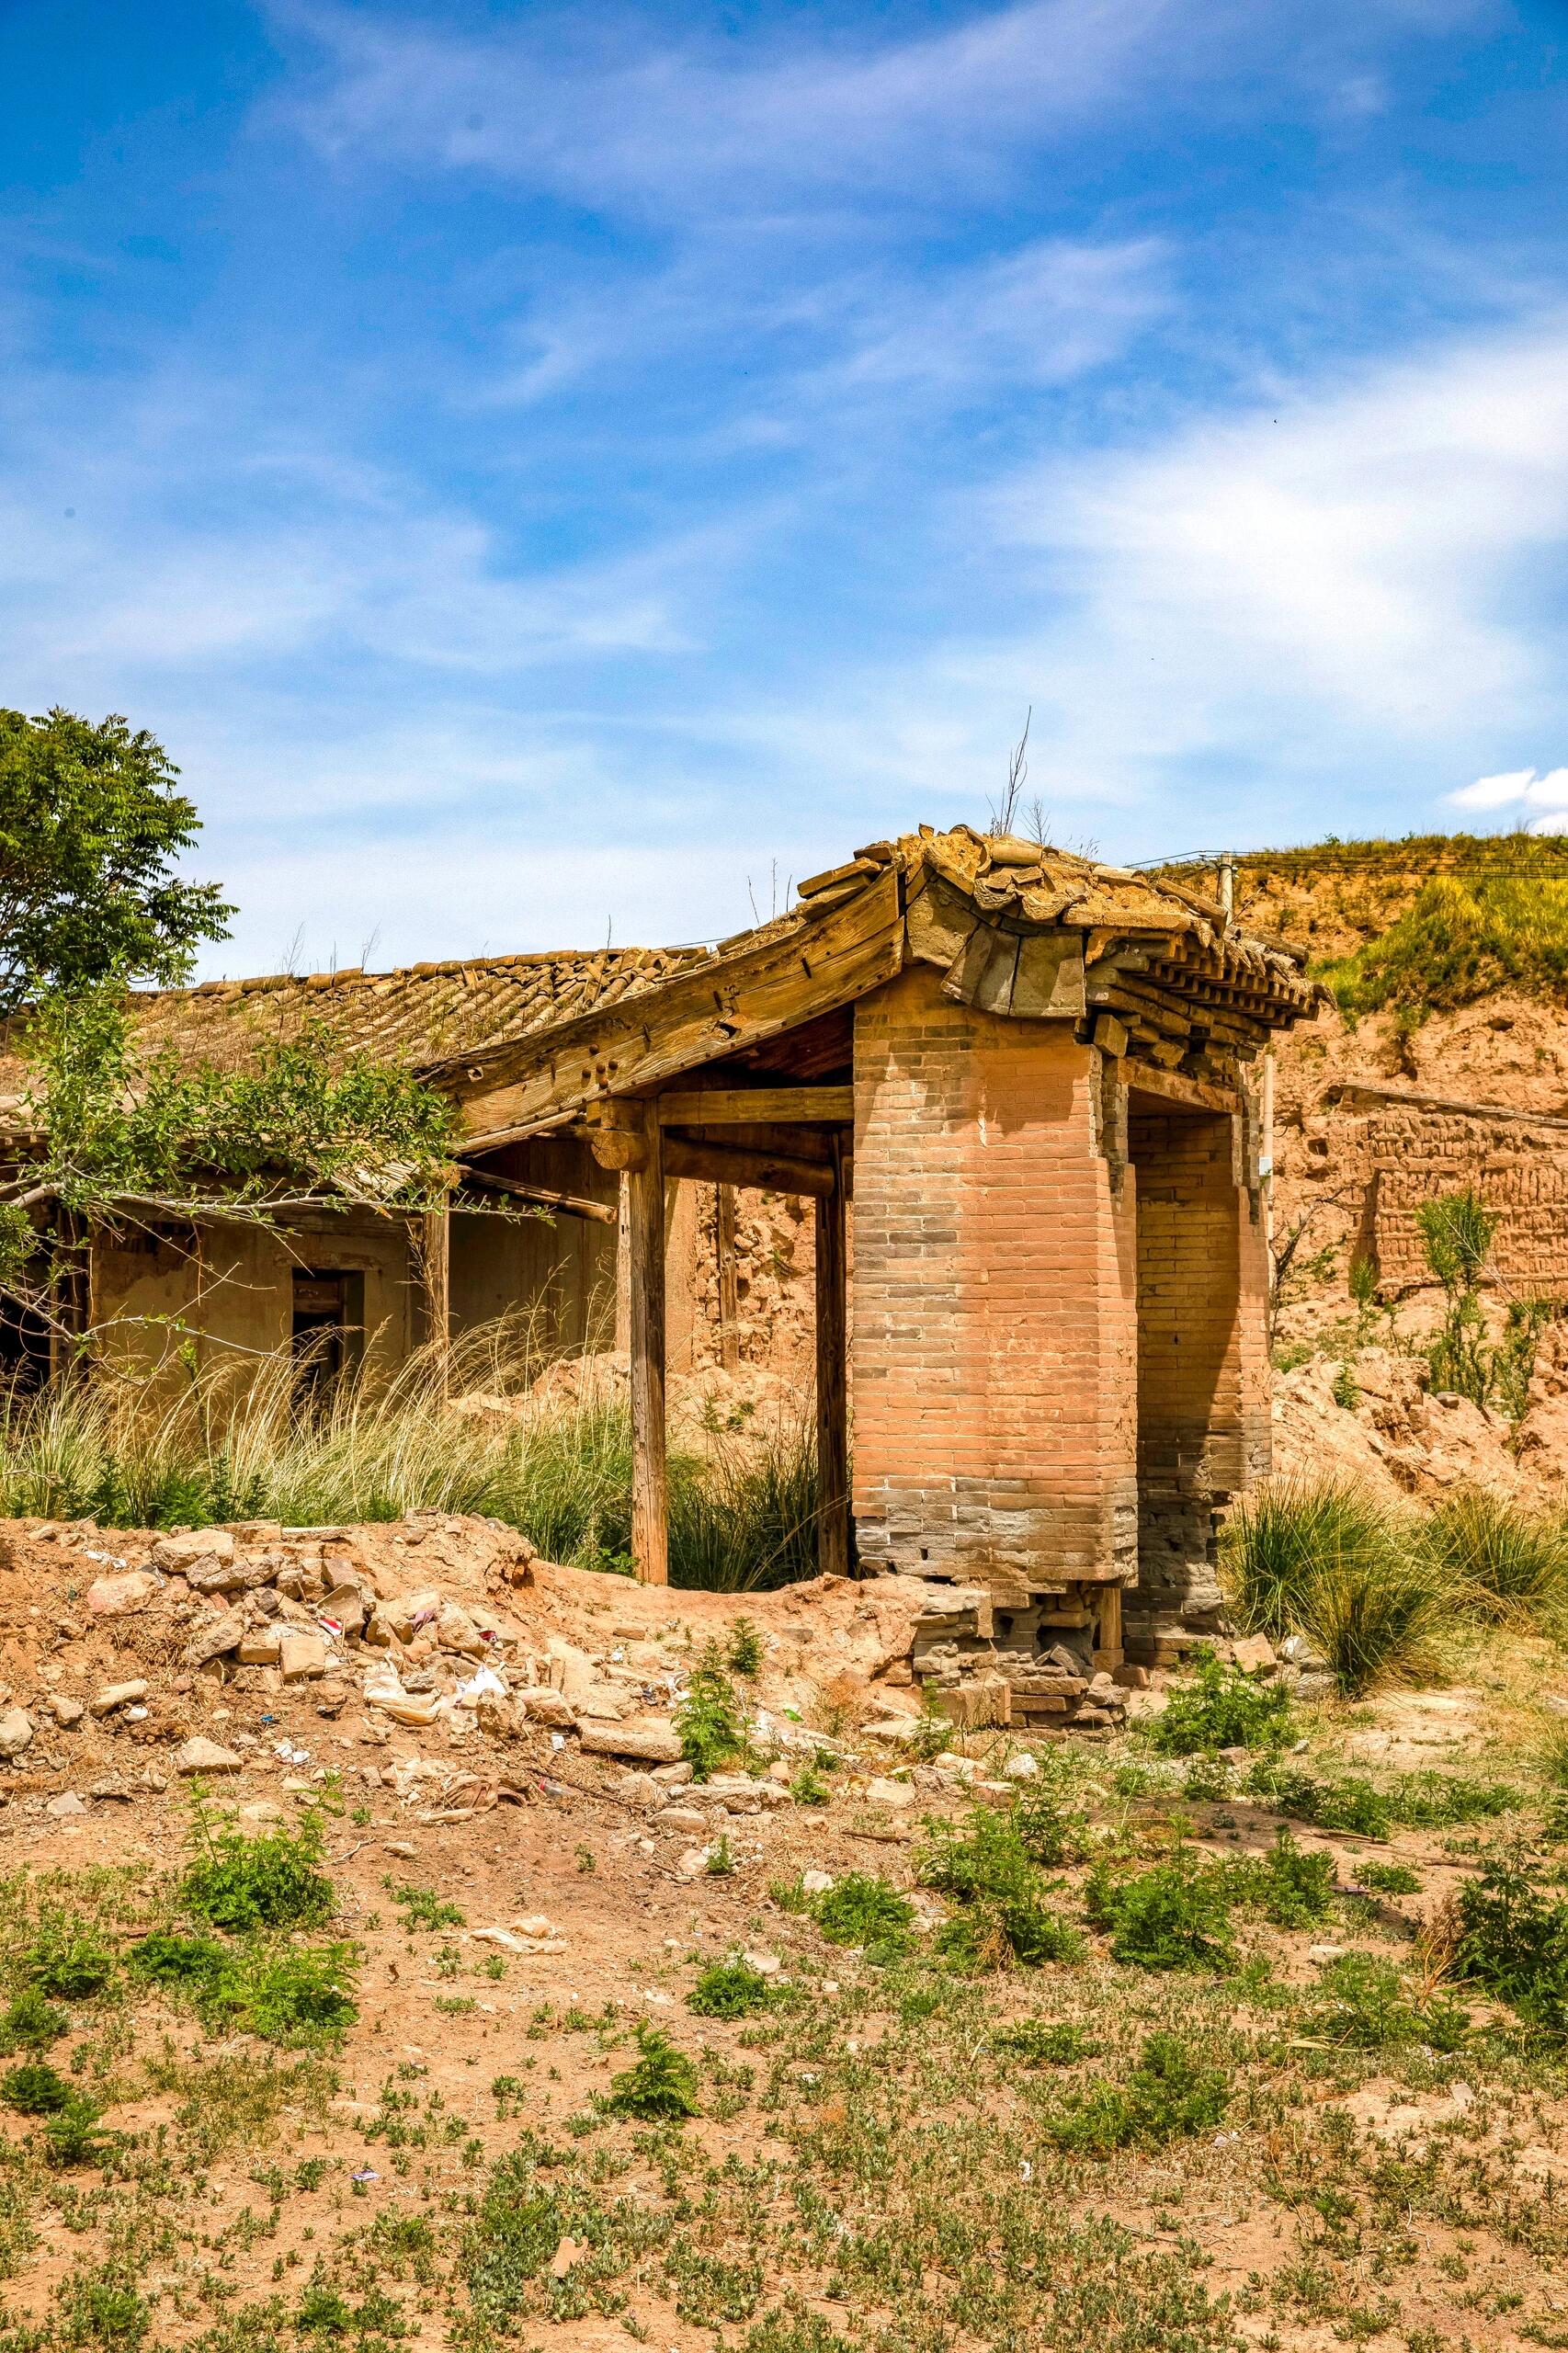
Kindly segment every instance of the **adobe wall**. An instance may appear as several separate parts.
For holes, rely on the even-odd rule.
[[[373,1359],[391,1368],[400,1362],[414,1343],[416,1319],[410,1253],[403,1221],[348,1213],[296,1219],[289,1238],[242,1225],[214,1225],[205,1229],[195,1250],[188,1229],[162,1236],[131,1231],[94,1236],[91,1317],[108,1360],[142,1371],[167,1366],[173,1377],[180,1349],[189,1342],[203,1370],[232,1370],[237,1381],[254,1372],[257,1357],[290,1347],[294,1269],[328,1268],[363,1275],[367,1345]]]
[[[855,1008],[855,1224],[851,1357],[855,1522],[864,1563],[984,1583],[1000,1597],[1086,1582],[1131,1582],[1137,1564],[1134,1211],[1131,1186],[1115,1192],[1095,1131],[1097,1058],[1062,1024],[999,1018],[950,1001],[935,971],[917,965]]]
[[[1399,1109],[1378,1113],[1359,1124],[1369,1188],[1359,1247],[1376,1258],[1381,1290],[1392,1295],[1432,1281],[1415,1214],[1419,1205],[1439,1195],[1471,1188],[1499,1219],[1490,1261],[1492,1279],[1517,1295],[1568,1301],[1568,1131],[1471,1115]]]

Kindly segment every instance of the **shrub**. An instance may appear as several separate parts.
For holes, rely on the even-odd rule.
[[[1292,1712],[1289,1690],[1279,1682],[1259,1683],[1221,1662],[1213,1651],[1205,1647],[1196,1654],[1194,1686],[1170,1691],[1165,1711],[1153,1721],[1150,1734],[1152,1745],[1161,1754],[1184,1756],[1227,1747],[1278,1748],[1291,1736]]]
[[[1460,1932],[1455,1959],[1456,1971],[1507,2004],[1529,2024],[1559,2036],[1568,2031],[1568,1902],[1546,1894],[1521,1859],[1511,1856],[1499,1859],[1461,1889],[1458,1901]]]
[[[733,1628],[725,1661],[732,1672],[745,1677],[755,1677],[760,1671],[762,1664],[761,1638],[756,1624],[744,1615],[737,1618]]]
[[[324,1824],[318,1810],[307,1811],[295,1833],[283,1829],[249,1838],[210,1806],[199,1784],[193,1794],[188,1841],[190,1855],[180,1886],[181,1901],[193,1917],[236,1935],[260,1928],[282,1930],[320,1926],[330,1917],[336,1904],[332,1883],[320,1868],[324,1849]]]
[[[1102,2155],[1132,2145],[1158,2147],[1216,2127],[1233,2097],[1226,2073],[1196,2060],[1181,2036],[1156,2031],[1146,2038],[1138,2061],[1123,2086],[1100,2078],[1068,2095],[1044,2120],[1045,2132],[1060,2148]]]
[[[226,1964],[226,1949],[213,1940],[165,1931],[153,1931],[131,1947],[125,1959],[131,1974],[147,1983],[179,1989],[189,1989],[208,1984]]]
[[[735,2018],[748,2015],[769,2006],[775,1992],[767,1978],[744,1960],[737,1958],[711,1964],[703,1972],[687,1997],[687,2006],[699,2014],[719,2018]]]
[[[28,2063],[10,2069],[0,2080],[0,2098],[15,2112],[28,2116],[45,2116],[58,2113],[69,2107],[74,2096],[73,2086],[51,2066],[43,2063]]]
[[[1110,1932],[1112,1955],[1118,1960],[1150,1970],[1230,1970],[1236,1961],[1230,1926],[1231,1881],[1225,1868],[1199,1861],[1187,1848],[1178,1847],[1166,1860],[1119,1884],[1102,1862],[1091,1873],[1085,1891],[1090,1917],[1096,1927]]]
[[[851,1872],[837,1880],[832,1888],[808,1899],[808,1909],[824,1937],[834,1944],[886,1949],[903,1943],[915,1915],[912,1904],[888,1882],[875,1876]]]
[[[97,2128],[102,2111],[96,2102],[75,2092],[59,2110],[48,2116],[43,2122],[43,2153],[47,2163],[62,2170],[101,2163],[111,2144],[109,2136]]]
[[[304,1950],[288,1948],[236,1954],[208,1988],[200,2005],[210,2015],[223,2014],[263,2039],[295,2047],[335,2042],[358,2017],[353,1984],[356,1948],[346,1942]]]
[[[1505,1497],[1472,1487],[1445,1499],[1431,1515],[1422,1540],[1440,1573],[1466,1606],[1489,1618],[1538,1617],[1555,1622],[1568,1606],[1568,1523],[1551,1514],[1527,1511]]]
[[[1460,2048],[1470,2029],[1470,2017],[1461,2006],[1444,1995],[1415,1993],[1398,1969],[1389,1961],[1361,1953],[1349,1953],[1327,1965],[1320,1975],[1316,2002],[1310,2007],[1305,2021],[1312,2033],[1339,2046],[1367,2051],[1420,2044],[1449,2053]]]
[[[723,1668],[716,1643],[710,1643],[705,1648],[673,1716],[684,1756],[692,1767],[694,1780],[702,1781],[744,1749],[745,1736],[739,1701]]]
[[[1356,1776],[1319,1778],[1304,1770],[1265,1760],[1253,1768],[1246,1787],[1288,1815],[1323,1827],[1384,1840],[1394,1826],[1437,1827],[1497,1817],[1518,1807],[1521,1794],[1508,1784],[1481,1782],[1425,1771],[1398,1775],[1384,1790]]]
[[[664,2033],[644,2024],[638,2027],[639,2057],[630,2068],[614,2075],[603,2105],[608,2112],[646,2120],[680,2120],[699,2114],[698,2072],[691,2059],[675,2046]]]

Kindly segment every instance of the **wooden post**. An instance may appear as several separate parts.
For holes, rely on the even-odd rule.
[[[51,1275],[51,1375],[56,1381],[73,1381],[85,1378],[87,1367],[84,1343],[91,1326],[91,1238],[85,1221],[78,1211],[61,1210],[55,1221],[55,1240]]]
[[[653,1106],[648,1108],[641,1165],[628,1169],[631,1394],[633,1452],[631,1545],[637,1574],[642,1583],[668,1584],[665,1415],[665,1187],[661,1132]]]
[[[715,1187],[716,1247],[721,1363],[726,1370],[737,1369],[739,1361],[739,1315],[735,1188],[722,1182]]]
[[[450,1291],[449,1272],[449,1209],[445,1206],[426,1211],[422,1217],[418,1245],[423,1290],[426,1338],[431,1349],[437,1387],[445,1395],[449,1371]]]
[[[842,1139],[836,1132],[833,1137],[834,1189],[815,1201],[816,1409],[818,1485],[818,1568],[823,1574],[847,1575],[849,1562],[846,1358],[846,1243]]]
[[[617,1233],[615,1315],[613,1346],[617,1355],[630,1358],[631,1344],[631,1231],[630,1178],[624,1170],[619,1176]]]

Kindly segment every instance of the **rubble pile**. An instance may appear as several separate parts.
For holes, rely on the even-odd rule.
[[[1105,1737],[1123,1721],[1128,1694],[1095,1665],[1088,1616],[1070,1597],[1003,1611],[984,1591],[906,1577],[822,1578],[762,1597],[677,1592],[544,1563],[515,1530],[497,1521],[418,1511],[395,1523],[301,1529],[258,1521],[176,1531],[103,1531],[91,1523],[18,1522],[0,1533],[0,1792],[61,1815],[165,1789],[180,1778],[323,1771],[324,1746],[373,1752],[359,1769],[434,1821],[460,1819],[569,1769],[621,1774],[624,1796],[666,1829],[699,1835],[714,1813],[756,1814],[780,1805],[803,1759],[859,1747],[879,1759],[866,1799],[893,1813],[913,1804],[934,1710],[963,1731]],[[725,1775],[698,1785],[684,1759],[676,1716],[693,1669],[715,1640],[722,1655],[741,1617],[749,1619],[759,1662],[742,1688],[756,1757],[776,1759],[771,1779]]]

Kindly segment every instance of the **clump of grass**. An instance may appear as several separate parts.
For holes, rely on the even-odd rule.
[[[1414,1988],[1392,1961],[1363,1953],[1348,1953],[1327,1965],[1321,1974],[1315,2001],[1309,2006],[1305,2021],[1310,2034],[1340,2047],[1369,2051],[1419,2045],[1448,2053],[1460,2048],[1470,2030],[1470,2014],[1449,1995]]]
[[[1195,1679],[1191,1688],[1171,1689],[1164,1712],[1154,1720],[1150,1732],[1151,1745],[1161,1754],[1185,1756],[1228,1747],[1276,1749],[1292,1736],[1293,1722],[1290,1690],[1279,1682],[1260,1683],[1221,1662],[1207,1645],[1195,1654]]]
[[[1432,1011],[1460,1007],[1508,984],[1552,997],[1568,991],[1568,883],[1547,874],[1537,877],[1449,873],[1430,875],[1411,904],[1386,931],[1350,955],[1326,966],[1323,974],[1344,1013],[1351,1019],[1392,1006],[1406,1008],[1419,1019]]]
[[[639,2056],[631,2067],[615,2075],[603,2103],[607,2112],[645,2120],[676,2121],[699,2114],[698,2074],[694,2063],[662,2032],[644,2024],[638,2028]]]
[[[1435,1828],[1500,1817],[1522,1804],[1521,1793],[1511,1786],[1424,1771],[1396,1775],[1384,1789],[1355,1776],[1318,1777],[1305,1770],[1265,1759],[1251,1768],[1247,1789],[1295,1820],[1383,1840],[1395,1826]]]
[[[1486,1618],[1534,1620],[1552,1625],[1561,1624],[1568,1613],[1568,1522],[1557,1515],[1528,1510],[1506,1497],[1470,1487],[1441,1501],[1427,1523],[1422,1540],[1439,1574],[1465,1607]]]
[[[316,1384],[309,1415],[298,1411],[299,1358],[288,1348],[249,1363],[243,1388],[222,1368],[173,1384],[60,1383],[0,1397],[0,1514],[95,1520],[102,1526],[199,1525],[265,1517],[294,1525],[392,1520],[419,1507],[498,1518],[528,1536],[544,1557],[594,1569],[631,1569],[631,1448],[628,1404],[594,1373],[534,1398],[519,1413],[478,1416],[452,1410],[449,1396],[528,1393],[559,1352],[535,1316],[508,1316],[460,1336],[449,1349],[417,1351],[390,1377],[373,1347],[338,1378]],[[670,1578],[676,1586],[736,1592],[767,1589],[816,1573],[817,1500],[814,1442],[807,1416],[764,1434],[750,1432],[701,1456],[678,1452],[670,1459]],[[167,1342],[161,1326],[149,1331],[154,1352]]]
[[[674,1720],[685,1758],[691,1764],[694,1780],[704,1781],[745,1748],[744,1721],[741,1704],[726,1673],[717,1643],[708,1643],[690,1676],[687,1688],[675,1710]]]
[[[1232,1883],[1223,1866],[1208,1863],[1179,1846],[1165,1859],[1141,1873],[1118,1881],[1105,1863],[1096,1864],[1085,1885],[1085,1901],[1091,1924],[1109,1935],[1113,1958],[1150,1971],[1230,1971],[1236,1958],[1231,1926]]]
[[[1449,1577],[1402,1522],[1354,1485],[1282,1482],[1270,1484],[1241,1504],[1224,1530],[1223,1564],[1236,1615],[1246,1627],[1278,1638],[1295,1631],[1305,1635],[1325,1662],[1342,1696],[1355,1698],[1391,1684],[1417,1680],[1434,1669],[1437,1640],[1454,1613],[1454,1593]]]
[[[699,2015],[728,2018],[750,2015],[771,2006],[775,1991],[767,1977],[743,1959],[733,1958],[707,1966],[687,1997],[687,2006]]]
[[[1332,1855],[1303,1850],[1284,1825],[1279,1826],[1273,1847],[1264,1858],[1239,1859],[1232,1868],[1233,1885],[1238,1894],[1278,1927],[1304,1928],[1320,1923],[1329,1913],[1335,1890],[1335,1867]]]
[[[402,1912],[403,1928],[410,1933],[420,1931],[434,1932],[449,1927],[463,1927],[466,1916],[456,1904],[439,1897],[435,1891],[392,1881],[390,1875],[382,1881],[385,1888]]]
[[[1375,1893],[1389,1895],[1413,1894],[1419,1892],[1421,1885],[1419,1876],[1406,1866],[1367,1860],[1355,1865],[1355,1879],[1361,1887]]]
[[[1131,2146],[1159,2147],[1217,2127],[1233,2096],[1228,2074],[1198,2060],[1182,2036],[1162,2030],[1147,2036],[1137,2062],[1122,2085],[1101,2077],[1065,2096],[1042,2119],[1045,2133],[1060,2149],[1102,2156]]]

